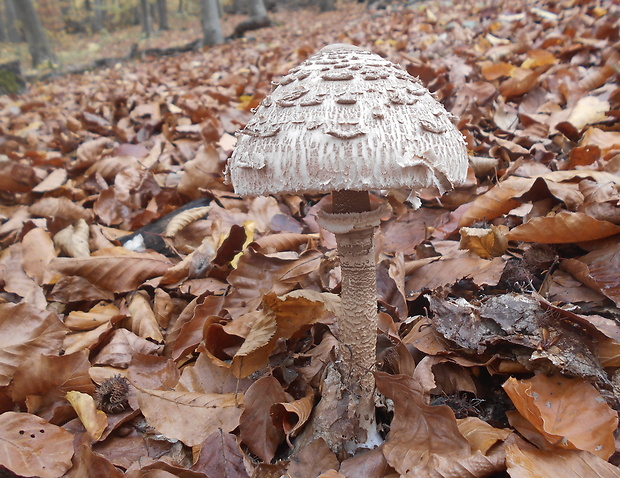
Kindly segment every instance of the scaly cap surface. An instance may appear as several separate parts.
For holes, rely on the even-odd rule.
[[[262,102],[252,119],[240,133],[235,150],[229,161],[227,172],[237,193],[246,196],[253,196],[286,193],[313,193],[337,190],[358,190],[401,188],[416,189],[435,186],[442,192],[465,180],[468,160],[464,139],[452,122],[452,117],[418,80],[407,73],[399,66],[373,53],[351,45],[335,44],[324,48],[288,73]]]

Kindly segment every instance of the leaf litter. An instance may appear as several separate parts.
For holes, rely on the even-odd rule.
[[[620,90],[618,69],[620,8],[612,2],[519,0],[503,6],[468,2],[389,4],[367,8],[349,4],[309,22],[307,10],[280,12],[281,24],[211,49],[167,58],[146,60],[35,84],[21,97],[0,97],[0,434],[0,465],[16,476],[62,476],[313,477],[461,477],[619,476],[618,414],[620,399],[619,257]],[[393,212],[383,219],[377,240],[379,317],[377,371],[377,414],[384,442],[380,447],[341,461],[321,439],[304,436],[304,429],[322,394],[326,367],[334,358],[340,275],[332,237],[319,229],[314,218],[320,197],[238,198],[221,173],[233,147],[235,131],[243,127],[273,82],[324,44],[350,41],[384,55],[421,80],[458,119],[472,157],[467,183],[443,197],[421,190],[422,209],[415,209],[401,191],[384,191]]]

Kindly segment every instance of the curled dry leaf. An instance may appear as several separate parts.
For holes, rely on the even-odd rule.
[[[586,285],[600,292],[612,300],[618,305],[620,304],[620,247],[617,243],[610,246],[599,250],[593,251],[578,259],[565,259],[562,263],[563,269],[569,272],[577,279]]]
[[[75,391],[69,391],[65,396],[76,412],[81,422],[84,426],[86,430],[94,441],[98,441],[102,436],[108,424],[107,417],[103,411],[97,409],[93,398],[91,395]]]
[[[494,257],[500,256],[506,252],[508,246],[508,242],[504,235],[503,231],[497,226],[491,225],[489,229],[464,227],[460,229],[461,239],[459,249],[467,249],[473,252],[480,257],[486,259],[490,259]]]
[[[241,441],[256,455],[260,457],[264,462],[270,462],[275,455],[277,449],[284,438],[284,434],[281,428],[275,425],[270,412],[273,405],[280,402],[285,402],[287,397],[278,380],[273,377],[263,377],[255,382],[249,387],[244,396],[244,410],[240,418],[239,428],[240,432],[239,436]]]
[[[64,322],[67,327],[73,331],[90,330],[108,322],[120,313],[119,309],[114,304],[108,303],[99,303],[86,312],[75,310],[70,312],[65,318]]]
[[[207,215],[211,208],[211,206],[205,206],[203,207],[198,207],[185,210],[174,216],[170,222],[167,225],[164,233],[166,237],[174,237],[178,232],[189,224],[195,221],[203,218]]]
[[[89,227],[84,219],[79,219],[75,225],[70,225],[60,231],[55,235],[53,240],[54,244],[67,254],[69,256],[75,258],[90,256],[89,237]]]
[[[51,218],[64,220],[70,223],[82,219],[89,221],[93,218],[90,211],[75,203],[69,199],[64,197],[57,198],[47,197],[36,202],[28,208],[31,215],[35,216]]]
[[[327,293],[319,293],[308,290],[302,290],[292,292],[281,297],[273,293],[266,294],[263,298],[263,309],[254,313],[255,317],[252,323],[251,328],[241,347],[236,353],[232,360],[231,369],[235,375],[240,378],[246,377],[266,364],[277,339],[281,338],[288,339],[304,328],[335,314],[339,306],[339,301],[337,296]]]
[[[618,424],[618,414],[608,406],[597,390],[584,379],[569,379],[558,375],[550,377],[538,373],[531,379],[518,380],[512,377],[502,386],[521,415],[531,423],[538,432],[542,434],[549,443],[561,449],[578,449],[590,452],[606,460],[615,450],[614,432]]]
[[[313,391],[309,388],[305,396],[299,399],[288,402],[277,403],[272,406],[270,410],[270,416],[272,417],[273,423],[283,430],[289,447],[293,448],[292,438],[296,436],[304,426],[310,418],[314,405],[315,400]]]
[[[0,464],[17,475],[36,476],[43,478],[56,478],[63,475],[72,465],[71,459],[74,453],[73,446],[73,434],[34,415],[25,413],[6,412],[0,415],[0,437],[3,444],[0,448]]]
[[[4,283],[4,291],[13,293],[22,298],[25,303],[28,303],[40,309],[46,309],[47,303],[42,287],[26,273],[23,267],[23,248],[21,244],[14,244],[7,249],[0,257],[0,277]]]
[[[145,339],[150,339],[157,343],[161,343],[164,337],[151,306],[150,299],[147,293],[143,291],[138,291],[132,295],[130,300],[127,306],[130,316],[128,324],[129,328],[137,335]]]
[[[22,262],[25,272],[40,285],[49,284],[53,282],[55,275],[49,266],[50,262],[56,257],[56,252],[50,235],[43,228],[36,228],[29,231],[24,237],[22,241],[22,249],[23,257]]]

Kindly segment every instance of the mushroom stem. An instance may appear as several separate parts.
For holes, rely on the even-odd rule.
[[[341,315],[338,320],[341,366],[341,372],[345,381],[345,386],[350,392],[364,396],[372,395],[374,388],[373,370],[376,359],[377,302],[376,277],[376,268],[374,248],[374,226],[365,225],[357,218],[355,213],[362,213],[371,210],[368,191],[334,191],[332,195],[332,214],[347,214],[357,225],[350,231],[342,233],[335,232],[341,272]]]
[[[376,359],[377,315],[376,265],[373,241],[375,228],[380,224],[381,217],[390,209],[386,202],[373,209],[371,208],[368,193],[341,191],[333,194],[332,212],[320,211],[318,218],[320,225],[335,234],[341,270],[341,311],[338,317],[339,345],[337,366],[342,382],[342,389],[348,396],[347,402],[348,415],[355,422],[350,430],[357,430],[359,436],[342,437],[348,442],[364,446],[376,445],[376,428],[374,408],[374,393],[375,383],[373,373]],[[353,207],[359,210],[352,212]]]

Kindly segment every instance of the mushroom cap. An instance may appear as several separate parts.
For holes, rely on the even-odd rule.
[[[345,43],[327,46],[290,71],[263,101],[246,127],[240,132],[235,149],[229,161],[226,173],[238,195],[249,196],[289,193],[319,193],[337,190],[361,190],[402,188],[413,189],[436,187],[442,192],[465,180],[468,164],[468,157],[463,137],[452,122],[453,118],[417,79],[411,76],[400,67],[373,53]]]

